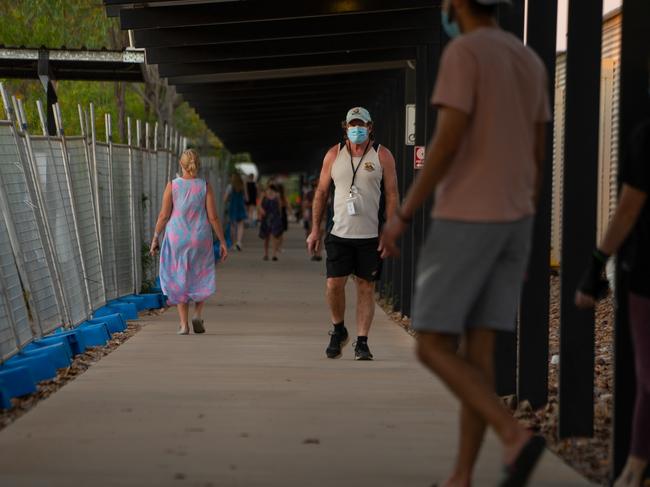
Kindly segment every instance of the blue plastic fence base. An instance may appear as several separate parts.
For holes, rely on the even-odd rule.
[[[84,340],[82,335],[78,329],[72,330],[59,330],[54,334],[44,338],[41,340],[45,341],[66,340],[71,348],[73,355],[77,355],[85,352],[87,346]]]
[[[127,324],[121,314],[117,313],[110,315],[106,315],[98,318],[96,317],[92,319],[86,321],[86,323],[97,324],[105,324],[108,329],[110,334],[122,332],[127,328]]]
[[[163,307],[165,303],[162,293],[148,293],[144,294],[137,295],[144,299],[145,309],[159,309]]]
[[[121,302],[113,301],[95,311],[94,316],[96,318],[100,318],[104,316],[118,313],[122,315],[125,320],[138,320],[138,311],[136,305],[133,303]]]
[[[27,352],[16,355],[4,363],[4,368],[27,367],[31,373],[34,381],[38,382],[54,378],[57,374],[57,369],[54,362],[47,353],[31,353]]]
[[[29,356],[44,354],[48,356],[54,364],[57,369],[69,367],[72,360],[72,356],[69,350],[69,347],[61,343],[55,343],[45,344],[33,343],[24,348],[22,355],[30,357]]]
[[[0,368],[0,388],[5,396],[9,398],[18,397],[33,393],[37,391],[36,383],[31,372],[28,367],[22,366],[16,366],[7,368],[4,367]]]
[[[11,401],[11,398],[8,393],[4,388],[3,388],[1,380],[0,383],[0,410],[10,409],[13,405]]]
[[[136,295],[131,295],[119,298],[118,298],[117,302],[124,303],[132,303],[136,305],[137,311],[142,311],[147,309],[145,299],[140,296]]]
[[[35,349],[57,344],[61,344],[64,348],[69,357],[73,358],[75,354],[69,341],[68,337],[55,334],[36,340],[24,348],[27,349]]]
[[[83,341],[87,347],[96,346],[104,346],[110,339],[110,334],[107,326],[104,322],[96,324],[84,322],[77,329],[81,335]]]

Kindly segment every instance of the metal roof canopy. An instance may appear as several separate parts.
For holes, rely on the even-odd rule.
[[[262,166],[273,164],[278,169],[298,168],[319,163],[325,148],[341,139],[340,123],[351,106],[372,104],[395,88],[410,63],[416,59],[418,46],[437,44],[439,40],[439,0],[311,0],[286,0],[275,2],[264,0],[216,1],[161,0],[142,3],[124,0],[104,0],[109,15],[119,15],[122,28],[132,30],[135,46],[146,50],[146,62],[158,65],[161,74],[194,108],[231,151],[249,151]]]
[[[6,78],[39,79],[39,63],[45,61],[49,72],[52,79],[61,80],[125,81],[143,82],[141,66],[145,59],[143,50],[128,49],[123,51],[76,49],[57,49],[10,47],[0,47],[0,77]]]

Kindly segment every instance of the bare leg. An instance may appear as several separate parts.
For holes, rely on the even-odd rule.
[[[456,354],[454,336],[436,333],[424,333],[419,336],[417,350],[420,361],[435,373],[460,400],[462,404],[471,409],[494,429],[504,445],[504,464],[511,464],[521,449],[531,437],[531,433],[516,421],[506,408],[501,403],[491,387],[486,383],[482,371],[465,359]],[[489,353],[492,354],[492,349],[488,343],[485,348],[490,348]]]
[[[241,245],[243,240],[244,228],[244,221],[241,221],[237,223],[237,244]]]
[[[280,237],[272,237],[272,245],[273,257],[277,257],[279,249],[280,243]]]
[[[189,329],[188,321],[189,307],[189,303],[180,303],[176,305],[178,310],[180,320],[181,328],[184,331]]]
[[[194,314],[194,318],[202,319],[202,314],[205,303],[205,300],[201,302],[195,303]]]
[[[472,474],[484,437],[486,429],[486,423],[476,412],[465,404],[462,404],[460,419],[460,438],[458,455],[454,469],[451,475],[443,485],[443,487],[471,487]],[[466,336],[463,353],[469,363],[477,368],[483,376],[484,382],[492,388],[494,387],[493,361],[492,353],[495,335],[493,331],[482,329],[471,329]]]
[[[269,251],[269,244],[270,236],[267,236],[264,240],[264,257],[268,259]]]
[[[347,281],[347,277],[327,278],[327,299],[330,310],[332,323],[337,324],[344,321],[345,313],[345,306],[346,302],[345,295],[345,285]]]
[[[374,293],[374,283],[357,277],[355,280],[357,289],[357,306],[356,315],[358,336],[368,336],[369,331],[374,317],[375,308]]]
[[[628,458],[624,470],[616,481],[613,487],[635,487],[640,486],[643,479],[643,475],[647,466],[648,461],[631,455]]]

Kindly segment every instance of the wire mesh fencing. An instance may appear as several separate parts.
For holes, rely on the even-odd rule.
[[[54,135],[47,134],[43,107],[38,106],[43,134],[30,134],[21,101],[9,97],[0,82],[4,118],[0,123],[0,363],[14,355],[33,340],[60,328],[74,327],[91,318],[94,312],[115,299],[142,292],[147,283],[152,283],[158,271],[158,261],[146,255],[162,203],[165,186],[176,174],[184,139],[167,127],[159,148],[157,124],[152,134],[154,143],[150,144],[148,123],[145,138],[141,133],[141,123],[137,121],[137,135],[132,142],[130,119],[128,143],[119,144],[112,141],[110,116],[105,116],[106,133],[100,142],[96,133],[94,109],[91,104],[89,114],[79,106],[81,135],[66,136],[58,104],[52,107],[58,132]],[[219,202],[225,180],[225,161],[214,157],[205,159],[203,177],[210,182]]]

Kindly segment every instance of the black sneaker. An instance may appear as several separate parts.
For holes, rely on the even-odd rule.
[[[364,361],[369,361],[373,360],[373,356],[368,347],[367,342],[355,342],[355,360]]]
[[[326,354],[328,358],[332,359],[336,359],[342,357],[342,348],[348,343],[349,339],[349,335],[346,328],[344,327],[342,332],[330,331],[329,333],[331,337],[329,345],[326,350]]]

